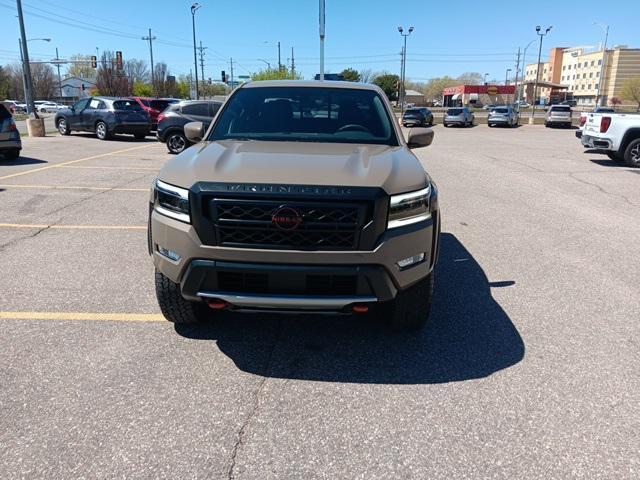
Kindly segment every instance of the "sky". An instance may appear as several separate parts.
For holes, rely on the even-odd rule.
[[[610,25],[608,45],[624,44],[640,49],[640,31],[635,20],[640,16],[640,0],[580,0],[578,9],[557,1],[518,2],[497,0],[477,1],[460,0],[456,2],[369,0],[326,0],[326,72],[338,72],[347,67],[399,73],[402,41],[397,26],[415,27],[407,41],[407,79],[417,81],[447,75],[455,77],[465,72],[489,73],[489,79],[504,80],[507,68],[514,70],[518,48],[536,40],[527,52],[527,63],[534,63],[537,55],[536,25],[554,27],[544,39],[543,60],[553,46],[598,46],[604,39],[604,31],[595,21]],[[52,42],[30,41],[29,49],[31,60],[47,60],[55,57],[56,46],[62,59],[77,54],[93,55],[104,50],[122,50],[124,59],[135,58],[149,59],[149,44],[141,39],[151,27],[154,40],[154,61],[165,61],[173,75],[188,74],[194,63],[190,6],[194,2],[182,0],[112,0],[105,2],[89,2],[77,0],[23,0],[27,38],[51,38]],[[230,71],[230,57],[234,57],[234,75],[247,75],[271,64],[278,65],[277,42],[281,43],[282,64],[289,64],[293,47],[297,72],[310,79],[319,69],[318,0],[200,0],[201,7],[196,14],[196,37],[205,46],[205,78],[219,79],[221,70]],[[19,61],[18,39],[20,35],[15,0],[0,0],[0,25],[3,41],[0,45],[0,65]]]

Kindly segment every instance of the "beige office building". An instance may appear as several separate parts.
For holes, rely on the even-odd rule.
[[[627,79],[634,78],[640,78],[640,49],[631,49],[624,47],[617,47],[606,51],[604,69],[602,69],[603,50],[591,51],[583,47],[576,48],[556,48],[551,51],[550,62],[540,63],[541,76],[539,81],[546,85],[539,89],[538,98],[547,103],[551,101],[566,98],[575,100],[579,106],[595,106],[600,90],[604,98],[604,104],[609,105],[610,99],[616,97],[623,101],[623,105],[634,105],[633,102],[622,100],[621,95],[622,86]],[[537,71],[535,63],[525,66],[525,84],[535,82]],[[527,100],[532,100],[532,94]]]

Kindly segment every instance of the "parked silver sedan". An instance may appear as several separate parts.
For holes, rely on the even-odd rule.
[[[474,116],[470,109],[466,107],[459,107],[455,108],[449,108],[446,112],[443,119],[443,124],[446,128],[451,125],[457,125],[467,127],[472,126],[474,121]]]
[[[519,112],[510,105],[506,106],[495,107],[489,111],[487,122],[488,126],[492,127],[500,125],[510,127],[514,127],[518,125],[519,121]]]

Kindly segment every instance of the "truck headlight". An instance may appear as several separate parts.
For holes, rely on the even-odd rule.
[[[390,229],[404,226],[426,220],[432,217],[429,207],[429,200],[431,193],[431,187],[429,184],[426,188],[416,191],[398,195],[391,196],[387,228]]]
[[[190,223],[189,191],[185,189],[168,184],[157,179],[154,186],[155,209],[158,213],[183,222]]]

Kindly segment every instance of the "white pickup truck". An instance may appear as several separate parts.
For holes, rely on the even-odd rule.
[[[588,113],[582,131],[581,142],[584,147],[605,150],[610,159],[620,162],[624,162],[627,166],[640,168],[640,114],[634,114]]]

